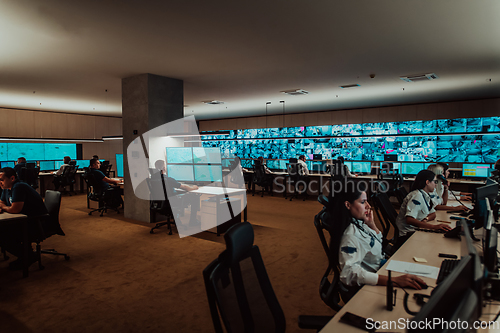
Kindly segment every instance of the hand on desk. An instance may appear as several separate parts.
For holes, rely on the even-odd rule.
[[[393,277],[392,280],[395,286],[400,287],[409,287],[417,290],[426,289],[427,285],[423,280],[418,277],[414,275],[406,274],[407,275],[402,275],[397,277]]]
[[[443,224],[439,224],[437,225],[431,225],[430,224],[429,229],[438,230],[450,231],[452,229],[449,225]]]

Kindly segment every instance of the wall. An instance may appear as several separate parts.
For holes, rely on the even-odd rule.
[[[10,109],[0,108],[0,137],[41,138],[74,139],[100,139],[104,136],[113,136],[122,135],[122,118],[101,116],[85,115],[66,113]],[[82,143],[83,151],[83,159],[90,159],[95,153],[102,159],[110,160],[114,170],[116,165],[115,154],[122,153],[123,149],[121,140],[112,140],[101,143]]]
[[[500,116],[500,98],[490,99],[463,101],[409,105],[359,109],[289,114],[268,116],[266,125],[266,116],[256,117],[236,118],[212,120],[200,121],[199,126],[199,131],[206,131],[236,129],[308,126],[341,124],[360,123],[423,120],[459,118]]]

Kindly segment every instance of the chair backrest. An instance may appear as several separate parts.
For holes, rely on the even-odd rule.
[[[61,193],[57,191],[47,190],[45,193],[45,200],[44,202],[48,212],[49,217],[42,225],[43,230],[45,238],[54,234],[62,235],[63,236],[65,235],[61,228],[59,221],[59,216],[61,201]]]
[[[373,196],[373,201],[375,206],[380,212],[384,221],[380,221],[383,223],[385,222],[385,226],[386,230],[384,230],[383,235],[386,240],[391,224],[394,229],[394,237],[395,241],[398,238],[399,232],[398,228],[396,224],[397,215],[398,215],[386,193],[378,193]]]
[[[91,168],[88,168],[84,174],[84,179],[88,187],[92,187],[92,191],[91,195],[95,195],[99,196],[102,195],[103,190],[101,182],[96,179],[93,173]]]
[[[76,171],[77,173],[78,166],[74,165],[69,165],[64,168],[62,176],[63,182],[64,185],[68,185],[74,183],[75,183]]]
[[[299,167],[301,167],[299,163],[291,163],[287,164],[287,172],[291,180],[296,181],[300,178],[299,169]]]
[[[19,177],[20,180],[28,184],[35,189],[38,188],[38,177],[40,169],[39,167],[30,168],[24,167],[23,166],[20,170]]]
[[[226,250],[213,262],[206,267],[203,273],[212,318],[216,332],[223,332],[222,325],[226,332],[285,332],[286,325],[285,317],[271,284],[258,247],[253,245],[254,235],[252,227],[247,221],[231,227],[225,234]]]
[[[395,193],[397,199],[400,205],[402,204],[405,198],[408,194],[408,192],[405,187],[401,186],[402,187],[397,188],[394,193]]]

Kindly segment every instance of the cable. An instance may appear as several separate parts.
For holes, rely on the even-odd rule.
[[[396,282],[393,281],[393,284],[397,285],[398,287],[402,289],[405,294],[403,301],[403,306],[406,312],[411,315],[415,315],[419,313],[417,312],[411,311],[408,307],[408,301],[410,294],[402,287]],[[422,305],[426,303],[422,300],[425,298],[430,298],[430,296],[416,293],[412,296],[417,300],[417,304]],[[418,299],[420,296],[420,302]],[[430,286],[428,287],[435,288],[431,286]]]
[[[461,202],[460,199],[458,199],[454,193],[454,192],[449,189],[449,192],[451,192],[455,199],[457,201],[463,206],[467,208],[468,209],[469,209],[466,205]]]

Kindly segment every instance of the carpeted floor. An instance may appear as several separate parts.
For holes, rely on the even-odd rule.
[[[9,261],[0,261],[0,332],[213,332],[201,271],[226,248],[222,236],[206,233],[180,239],[176,232],[169,236],[166,227],[153,234],[149,233],[151,225],[128,220],[112,211],[101,218],[97,215],[88,216],[85,195],[71,197],[63,196],[60,218],[66,237],[54,236],[43,242],[43,248],[54,248],[71,256],[69,261],[48,255],[43,255],[45,270],[39,271],[37,264],[30,266],[30,278],[22,279],[22,272],[12,272],[7,269]],[[255,229],[255,244],[259,246],[272,283],[286,317],[288,332],[304,332],[296,326],[299,314],[312,314],[333,315],[333,311],[320,300],[318,291],[320,279],[327,266],[327,260],[313,225],[313,217],[323,207],[313,199],[288,201],[281,197],[256,197],[248,196],[249,218]]]

